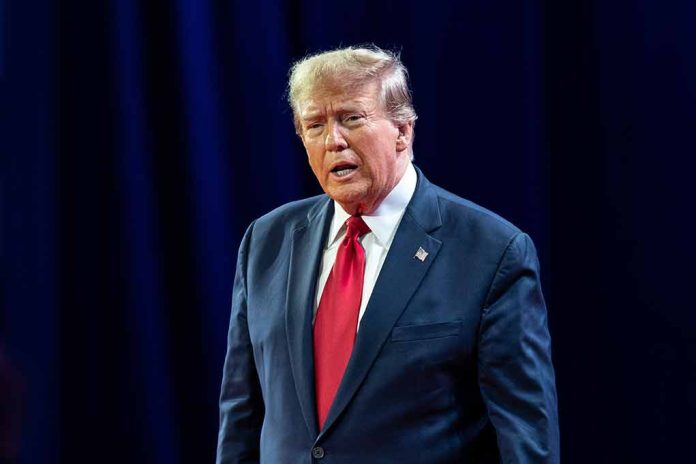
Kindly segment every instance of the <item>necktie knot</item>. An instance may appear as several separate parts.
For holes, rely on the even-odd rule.
[[[348,218],[346,222],[347,226],[346,239],[351,240],[357,238],[359,238],[369,232],[370,232],[370,228],[359,215],[355,215]]]

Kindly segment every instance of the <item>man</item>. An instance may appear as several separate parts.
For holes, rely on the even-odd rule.
[[[219,464],[263,462],[271,464],[316,462],[338,464],[403,463],[555,463],[559,461],[556,398],[545,307],[541,291],[535,249],[529,237],[493,213],[432,185],[411,163],[415,115],[406,79],[406,71],[396,55],[376,48],[345,48],[308,57],[293,66],[288,91],[298,134],[306,150],[311,167],[326,195],[287,204],[255,221],[246,232],[239,251],[220,404],[221,414],[217,460]]]

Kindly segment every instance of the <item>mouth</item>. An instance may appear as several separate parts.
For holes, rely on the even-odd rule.
[[[357,170],[358,166],[354,164],[346,162],[342,162],[337,164],[332,168],[330,172],[334,175],[339,178],[343,178],[349,175]]]

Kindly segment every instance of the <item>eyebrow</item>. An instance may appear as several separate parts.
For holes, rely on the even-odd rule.
[[[323,114],[319,111],[312,111],[300,116],[300,120],[305,121],[306,121],[314,120],[318,118]]]
[[[339,107],[335,109],[334,113],[339,114],[351,113],[362,112],[367,112],[367,109],[362,105],[358,103],[350,103],[343,106],[339,106]],[[320,110],[310,110],[305,114],[300,116],[301,121],[305,121],[314,120],[324,115],[324,112]]]

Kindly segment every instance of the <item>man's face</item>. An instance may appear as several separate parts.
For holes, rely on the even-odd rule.
[[[399,128],[388,117],[379,98],[379,84],[370,83],[349,91],[329,85],[317,89],[297,106],[300,122],[300,133],[312,169],[324,191],[350,214],[369,214],[375,209],[400,180],[409,162],[409,148],[412,131],[411,122]]]

